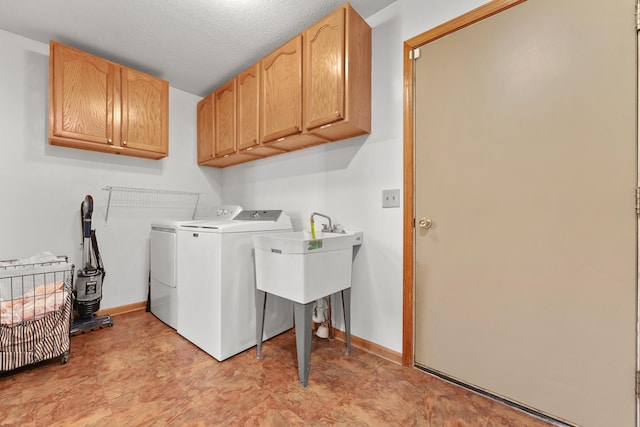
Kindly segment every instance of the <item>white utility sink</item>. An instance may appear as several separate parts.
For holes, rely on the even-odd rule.
[[[254,235],[253,240],[255,249],[256,275],[257,289],[302,304],[306,304],[350,287],[351,281],[353,251],[354,247],[362,244],[363,232],[323,233],[315,239],[310,238],[306,232],[287,232]]]

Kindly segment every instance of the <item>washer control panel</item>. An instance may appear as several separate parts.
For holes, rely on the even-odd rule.
[[[233,218],[234,220],[265,221],[277,221],[282,213],[282,210],[244,210],[239,213]]]

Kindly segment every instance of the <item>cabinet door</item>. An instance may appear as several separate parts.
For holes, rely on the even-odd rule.
[[[344,118],[345,88],[345,9],[341,7],[335,11],[308,28],[304,34],[304,73],[305,95],[305,128],[312,129]]]
[[[122,116],[121,125],[122,141],[121,146],[129,148],[150,151],[167,155],[168,151],[168,82],[141,72],[127,68],[121,68],[122,82]]]
[[[201,164],[213,158],[214,156],[214,139],[215,135],[214,130],[214,123],[215,119],[214,114],[214,93],[210,94],[197,103],[197,139],[198,163]]]
[[[262,141],[267,142],[291,135],[301,133],[302,115],[302,37],[300,34],[261,60],[260,98],[261,112],[261,131]]]
[[[243,150],[256,146],[259,141],[259,106],[258,102],[259,86],[259,64],[255,64],[237,76],[237,113],[236,117],[237,123],[237,140],[238,150]]]
[[[236,114],[236,80],[234,79],[219,88],[215,93],[215,157],[219,157],[235,153],[236,149],[235,112]]]
[[[81,51],[56,43],[51,41],[50,78],[50,122],[49,135],[52,143],[61,143],[55,138],[71,139],[92,144],[111,145],[118,137],[114,124],[114,115],[120,108],[115,96],[117,74],[115,65],[110,62]]]

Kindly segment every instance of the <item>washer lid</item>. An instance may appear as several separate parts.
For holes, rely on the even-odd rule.
[[[161,231],[171,231],[175,232],[176,229],[183,224],[194,220],[192,219],[154,219],[151,223],[151,230],[155,229]]]
[[[282,212],[282,210],[247,210],[239,213],[231,220],[222,221],[210,220],[206,220],[194,221],[182,224],[180,229],[185,230],[198,230],[203,232],[234,233],[256,231],[283,230],[290,230],[292,227],[290,217]]]

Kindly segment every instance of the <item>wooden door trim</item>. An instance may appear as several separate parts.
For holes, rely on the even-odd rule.
[[[414,167],[414,101],[413,62],[409,57],[411,51],[416,48],[438,39],[510,8],[527,0],[493,0],[481,6],[408,40],[404,44],[404,83],[403,106],[404,111],[403,128],[404,152],[403,158],[404,164],[404,172],[403,185],[404,189],[403,238],[403,325],[402,364],[406,366],[413,366],[414,362],[414,250],[414,230],[415,226],[414,209],[415,174]]]

